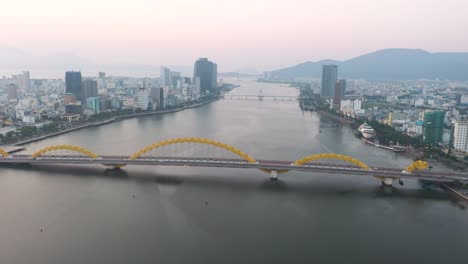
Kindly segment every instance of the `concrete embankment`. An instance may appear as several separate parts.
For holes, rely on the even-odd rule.
[[[173,113],[201,106],[220,100],[220,98],[219,98],[188,106],[186,106],[169,110],[148,112],[133,114],[125,115],[116,117],[100,122],[89,123],[68,128],[64,130],[41,136],[21,141],[13,144],[12,146],[20,146],[34,142],[40,141],[45,139],[67,133],[86,128],[98,126],[111,123],[115,121],[123,120],[131,118],[144,116],[165,114],[169,113]]]
[[[81,125],[78,126],[69,128],[64,130],[49,134],[40,136],[38,137],[25,140],[16,143],[12,146],[21,146],[30,143],[46,139],[50,137],[58,136],[59,135],[74,131],[89,127],[94,126],[97,124],[95,123],[91,123],[87,124]]]
[[[456,198],[457,198],[465,202],[467,202],[468,201],[468,197],[464,194],[454,189],[446,184],[442,182],[439,182],[439,186],[444,190]]]
[[[351,121],[346,119],[332,114],[322,110],[317,110],[318,113],[328,118],[341,123],[349,125],[353,122]]]
[[[8,153],[9,154],[10,154],[21,151],[25,149],[25,147],[17,146],[3,146],[2,149]]]

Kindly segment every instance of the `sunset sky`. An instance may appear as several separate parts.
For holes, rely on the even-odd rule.
[[[47,55],[61,53],[69,53],[100,64],[125,63],[161,65],[191,65],[199,57],[207,57],[218,63],[221,72],[249,68],[260,71],[274,69],[311,60],[332,59],[345,59],[384,48],[421,48],[432,52],[445,51],[468,51],[468,0],[338,0],[334,1],[296,0],[281,1],[273,0],[237,0],[233,1],[215,0],[81,0],[74,1],[55,0],[3,0],[0,20],[0,46],[14,47],[36,55]]]

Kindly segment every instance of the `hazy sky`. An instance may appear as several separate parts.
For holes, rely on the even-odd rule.
[[[2,0],[0,20],[0,44],[18,48],[39,55],[62,53],[71,53],[98,63],[140,63],[158,65],[166,64],[191,65],[199,57],[208,57],[219,64],[220,72],[254,67],[260,71],[287,66],[305,61],[329,58],[346,59],[383,48],[421,48],[432,52],[443,51],[468,51],[468,0],[346,0],[322,1],[308,0],[163,0],[9,0]]]

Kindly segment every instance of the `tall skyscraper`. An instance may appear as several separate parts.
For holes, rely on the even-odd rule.
[[[106,73],[104,72],[99,72],[98,77],[99,75],[99,88],[103,88],[107,87],[106,80]]]
[[[210,61],[206,58],[200,58],[195,62],[194,71],[194,82],[196,83],[199,77],[199,81],[200,93],[202,95],[210,95],[218,93],[217,86],[217,64]]]
[[[444,118],[445,116],[444,112],[440,111],[424,111],[423,135],[423,139],[425,143],[431,144],[435,143],[440,142],[442,141],[443,131]]]
[[[161,67],[160,70],[160,86],[163,87],[171,87],[171,73],[170,69],[165,67]]]
[[[29,71],[23,71],[21,74],[17,75],[18,87],[20,90],[25,91],[29,91],[30,87],[30,76]]]
[[[160,104],[158,106],[159,109],[164,109],[166,107],[166,103],[165,96],[166,96],[165,92],[165,88],[161,87],[160,90],[159,100]]]
[[[88,79],[86,79],[82,81],[82,98],[83,102],[87,102],[87,99],[93,97],[97,97],[98,95],[98,90],[97,85],[98,87],[97,81]]]
[[[217,65],[216,63],[212,63],[212,88],[216,93],[217,87]]]
[[[337,81],[335,85],[335,88],[333,102],[333,109],[338,110],[342,109],[341,108],[341,101],[343,100],[342,93],[342,89],[344,89],[343,84],[343,82]],[[345,81],[344,84],[345,86]]]
[[[69,71],[67,71],[65,76],[66,88],[66,94],[70,93],[75,95],[77,99],[77,100],[82,101],[82,79],[81,72]]]
[[[454,135],[453,146],[456,150],[468,152],[468,120],[460,120],[455,123],[454,128]]]
[[[322,83],[321,96],[323,97],[330,98],[334,98],[335,89],[337,78],[338,65],[323,65],[322,70]]]
[[[13,100],[17,100],[18,98],[17,86],[15,84],[11,83],[6,85],[6,90],[8,98],[9,101]]]
[[[340,96],[341,100],[345,100],[346,98],[345,99],[346,88],[347,84],[345,79],[339,79],[338,81],[337,79],[337,84],[341,85],[340,86]]]

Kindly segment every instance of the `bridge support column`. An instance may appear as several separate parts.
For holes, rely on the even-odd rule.
[[[382,179],[382,184],[385,186],[392,186],[393,184],[393,178],[390,178],[386,177]]]
[[[112,170],[119,170],[124,166],[126,165],[121,164],[123,165],[108,164],[101,164],[107,167]]]
[[[271,174],[270,178],[273,182],[274,181],[278,180],[278,171],[276,170],[271,170],[270,174]]]

